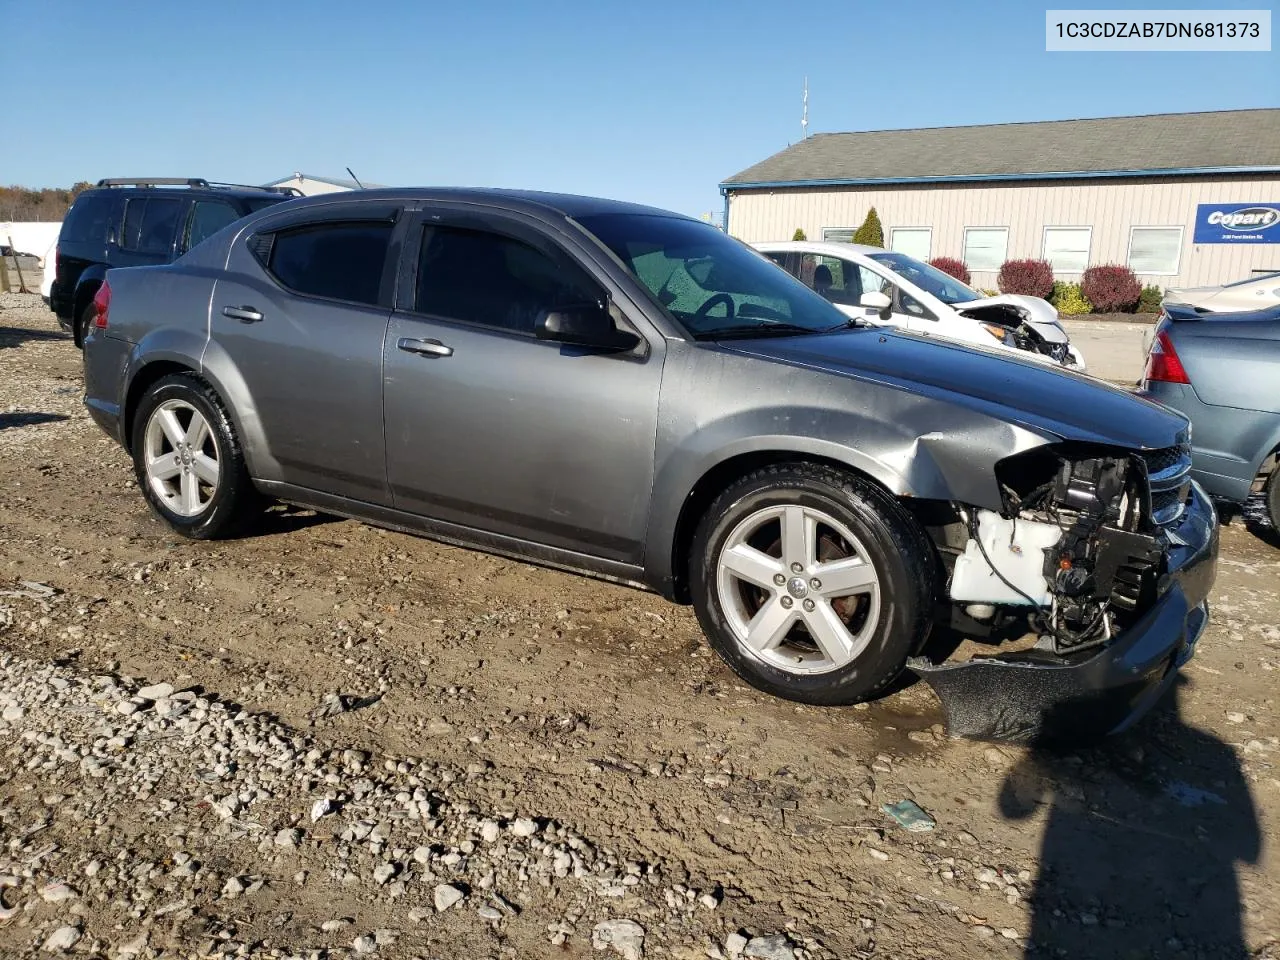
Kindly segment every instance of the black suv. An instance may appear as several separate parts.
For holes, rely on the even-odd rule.
[[[246,215],[301,194],[293,187],[259,187],[211,182],[194,178],[103,179],[77,197],[63,222],[58,239],[50,304],[63,328],[73,333],[76,347],[82,346],[85,328],[92,315],[93,299],[109,268],[170,263],[205,238]]]

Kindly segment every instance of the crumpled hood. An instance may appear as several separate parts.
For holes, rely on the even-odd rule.
[[[1185,442],[1189,423],[1182,414],[1095,378],[1062,368],[1025,360],[1008,351],[987,350],[872,326],[827,334],[722,342],[722,349],[844,376],[881,382],[975,409],[1000,419],[1062,438],[1109,444],[1132,449],[1157,449]]]
[[[1023,295],[1001,294],[996,296],[954,304],[953,308],[962,314],[971,309],[1000,305],[1011,305],[1022,309],[1029,315],[1028,322],[1046,341],[1056,343],[1064,343],[1068,341],[1068,337],[1060,322],[1056,308],[1042,298]]]

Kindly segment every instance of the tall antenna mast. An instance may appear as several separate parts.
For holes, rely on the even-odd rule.
[[[802,127],[802,139],[807,137],[808,117],[808,92],[807,75],[804,80],[803,104],[802,119],[801,125]]]

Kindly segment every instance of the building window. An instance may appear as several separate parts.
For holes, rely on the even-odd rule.
[[[1043,256],[1052,266],[1055,273],[1064,273],[1069,274],[1082,273],[1088,265],[1091,236],[1091,227],[1046,227],[1044,231]]]
[[[1159,275],[1176,275],[1179,270],[1183,233],[1183,227],[1135,227],[1131,228],[1128,256],[1128,265],[1136,274]]]
[[[931,250],[931,227],[895,227],[891,229],[890,242],[890,249],[922,261],[928,261]]]
[[[823,228],[823,241],[830,242],[835,242],[852,243],[856,228]]]
[[[1006,259],[1008,242],[1008,227],[965,227],[964,233],[963,259],[970,271],[993,272],[998,271]]]

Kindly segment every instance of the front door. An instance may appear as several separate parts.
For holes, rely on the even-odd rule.
[[[534,319],[541,309],[605,297],[611,289],[603,271],[552,238],[544,228],[521,218],[429,208],[409,230],[397,312],[391,318],[384,359],[387,466],[395,507],[448,522],[620,562],[640,562],[651,492],[663,345],[642,320],[634,325],[646,342],[632,354],[613,354],[534,339]],[[630,323],[611,305],[617,322]]]
[[[266,440],[267,461],[257,467],[262,477],[382,505],[388,504],[382,417],[382,348],[389,315],[394,268],[387,263],[398,207],[365,203],[326,212],[322,221],[270,221],[253,236],[234,243],[227,270],[217,282],[212,300],[210,351],[223,350],[251,395],[243,413],[256,417]]]

